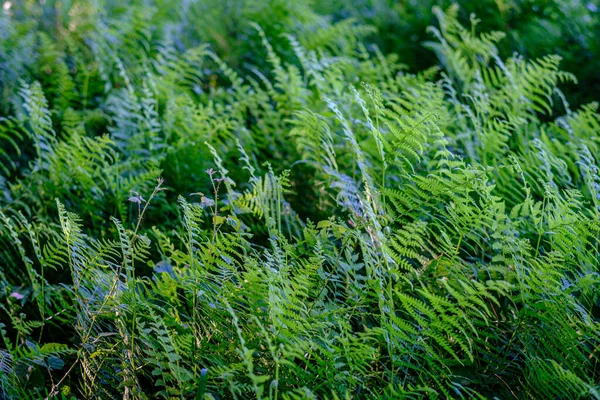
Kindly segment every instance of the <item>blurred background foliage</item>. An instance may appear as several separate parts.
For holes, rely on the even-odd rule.
[[[179,1],[159,0],[136,0],[125,2],[109,0],[21,0],[4,2],[4,8],[14,14],[16,20],[24,22],[17,32],[2,31],[3,39],[33,40],[25,32],[35,24],[39,24],[38,29],[56,35],[66,48],[78,40],[92,40],[89,36],[98,26],[108,21],[129,20],[152,20],[152,32],[147,32],[149,41],[165,27],[180,51],[208,42],[214,52],[235,70],[265,67],[266,58],[258,36],[254,34],[252,22],[261,26],[277,53],[284,56],[291,55],[290,43],[281,36],[290,33],[309,36],[317,27],[348,19],[374,28],[367,42],[376,44],[384,54],[395,53],[411,72],[420,71],[436,64],[437,60],[434,54],[422,45],[431,38],[426,28],[434,23],[433,6],[448,7],[454,1],[410,0],[326,0],[322,1],[274,0],[259,1],[249,0],[183,0]],[[591,101],[600,89],[600,13],[600,0],[473,0],[459,2],[459,20],[467,26],[472,18],[479,20],[478,28],[481,32],[498,30],[507,33],[507,38],[498,44],[501,56],[506,58],[516,52],[529,58],[536,58],[549,54],[560,54],[563,58],[563,69],[577,73],[579,85],[565,88],[568,99],[575,106]],[[16,69],[10,68],[16,57],[0,53],[0,82],[14,82]],[[29,64],[40,56],[32,42],[32,51],[25,55]],[[111,40],[108,32],[104,40]]]
[[[265,70],[266,62],[264,51],[251,23],[261,26],[277,53],[284,56],[292,54],[289,43],[282,35],[292,32],[299,36],[308,36],[317,28],[331,23],[350,19],[362,25],[373,27],[367,42],[377,45],[383,54],[394,53],[411,72],[420,71],[436,64],[437,60],[434,54],[422,45],[432,38],[426,28],[434,23],[433,6],[447,7],[455,2],[448,0],[326,0],[322,1],[274,0],[258,1],[250,0],[150,0],[136,0],[125,2],[109,0],[20,0],[4,2],[4,8],[14,14],[15,19],[23,23],[17,32],[2,31],[3,39],[34,40],[25,33],[34,25],[39,24],[37,28],[64,40],[61,45],[68,47],[78,40],[93,40],[90,36],[98,26],[109,21],[129,20],[133,21],[152,20],[152,31],[146,33],[148,40],[156,39],[154,35],[166,28],[180,52],[207,42],[218,56],[234,69],[248,72],[251,67]],[[468,26],[472,18],[478,19],[478,31],[504,31],[508,37],[498,44],[501,57],[507,57],[516,52],[529,58],[536,58],[549,54],[561,54],[563,69],[577,73],[579,85],[568,86],[564,90],[570,103],[575,106],[591,101],[600,89],[600,14],[600,0],[468,0],[459,2],[459,21]],[[16,57],[0,53],[0,81],[14,83],[16,69],[10,67]],[[32,42],[32,51],[26,54],[27,63],[33,63],[40,55]],[[109,30],[103,40],[111,40]]]

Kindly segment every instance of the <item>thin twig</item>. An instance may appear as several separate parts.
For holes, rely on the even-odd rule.
[[[518,399],[518,398],[515,394],[511,388],[498,374],[494,374],[500,381],[504,383],[514,397]]]

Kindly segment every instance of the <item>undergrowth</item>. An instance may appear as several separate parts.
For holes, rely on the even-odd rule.
[[[434,16],[425,48],[439,61],[433,66],[413,74],[395,53],[371,44],[378,28],[355,18],[333,18],[309,2],[196,1],[166,2],[156,0],[122,5],[114,1],[6,2],[0,18],[0,330],[0,398],[167,399],[558,398],[600,398],[600,173],[598,168],[600,120],[597,102],[572,109],[560,88],[575,85],[577,76],[562,70],[560,55],[506,57],[500,50],[506,33],[482,29],[476,16],[461,22],[457,5],[431,8]],[[331,0],[324,9],[344,6]]]

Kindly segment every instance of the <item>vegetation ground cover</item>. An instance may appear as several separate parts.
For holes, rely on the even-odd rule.
[[[363,0],[291,1],[142,0],[14,1],[3,1],[0,20],[0,398],[166,399],[600,398],[600,199],[598,86],[600,15],[598,2],[518,0],[448,2]]]

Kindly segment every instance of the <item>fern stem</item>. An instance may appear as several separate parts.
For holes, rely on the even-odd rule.
[[[464,234],[461,232],[458,243],[457,244],[455,251],[457,255],[458,254],[460,249],[460,246],[462,242]]]
[[[281,191],[282,189],[278,179],[277,180],[277,214],[278,234],[282,235],[281,224]]]
[[[538,232],[538,236],[536,245],[535,256],[536,258],[539,254],[539,248],[541,243],[541,239],[543,235],[543,233],[542,232]]]
[[[89,69],[86,69],[85,77],[84,80],[83,91],[82,96],[83,94],[83,101],[82,108],[85,110],[87,108],[88,88],[89,83],[90,73]]]

